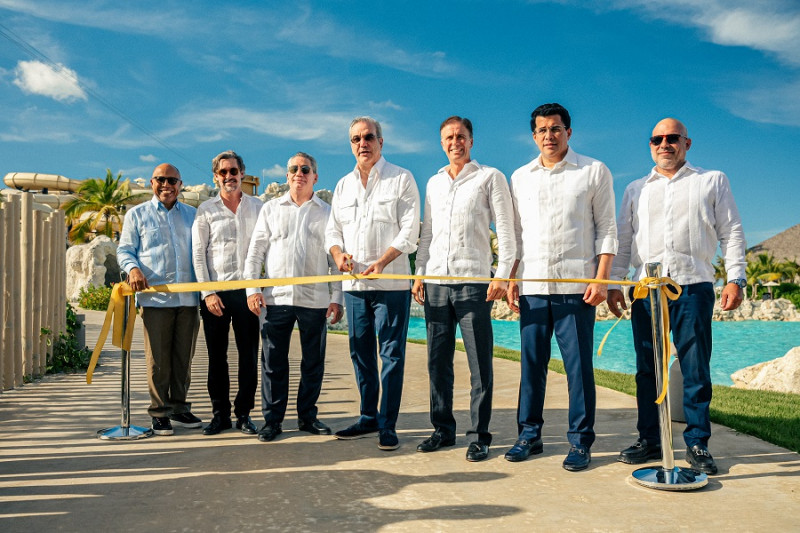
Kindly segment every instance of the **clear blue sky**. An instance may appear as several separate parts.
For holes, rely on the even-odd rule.
[[[181,169],[186,184],[211,183],[210,161],[218,152],[232,148],[244,157],[248,172],[262,177],[262,183],[283,179],[285,160],[298,149],[314,154],[320,165],[320,187],[329,189],[355,165],[347,138],[349,121],[356,115],[370,114],[384,124],[384,156],[414,173],[422,193],[427,179],[447,162],[439,144],[438,125],[453,113],[472,118],[475,128],[474,159],[501,169],[507,176],[538,154],[529,132],[530,111],[541,103],[558,101],[573,114],[573,149],[606,162],[614,175],[618,204],[627,183],[647,173],[652,166],[647,141],[654,123],[668,115],[684,121],[694,142],[688,158],[695,165],[723,170],[730,177],[750,246],[800,222],[800,5],[797,0],[641,0],[579,1],[303,2],[114,1],[0,0],[0,172],[49,172],[79,179],[104,176],[106,167],[132,178],[149,177],[156,162],[171,161]],[[67,69],[56,75],[44,64],[49,60]]]

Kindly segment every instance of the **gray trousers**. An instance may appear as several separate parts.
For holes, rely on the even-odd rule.
[[[493,383],[493,333],[491,319],[492,302],[486,302],[487,284],[464,284],[442,285],[425,283],[425,308],[428,348],[428,366],[430,381],[430,416],[434,429],[447,436],[455,436],[456,422],[453,415],[454,359],[456,325],[460,326],[470,372],[470,406],[471,428],[466,432],[467,436],[473,435],[482,442],[490,445],[492,438],[489,428],[491,415]]]
[[[153,417],[164,417],[189,412],[191,406],[186,400],[191,377],[191,361],[194,354],[199,325],[199,315],[198,308],[193,306],[179,307],[144,307],[140,308],[144,329],[144,340],[150,398],[151,402],[147,413]]]

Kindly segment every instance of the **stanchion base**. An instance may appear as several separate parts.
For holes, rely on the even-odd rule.
[[[671,471],[660,467],[646,467],[635,470],[631,475],[634,481],[646,487],[659,490],[680,491],[696,490],[707,485],[708,481],[707,475],[688,468],[674,467]]]
[[[134,440],[151,437],[154,435],[152,428],[147,428],[135,426],[125,427],[119,426],[112,427],[97,431],[97,438],[104,440]]]

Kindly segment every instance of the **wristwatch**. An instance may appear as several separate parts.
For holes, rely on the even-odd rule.
[[[742,278],[736,278],[738,279],[733,279],[728,281],[728,283],[732,283],[743,289],[747,286],[747,282],[746,279]]]

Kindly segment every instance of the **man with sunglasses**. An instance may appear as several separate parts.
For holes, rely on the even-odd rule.
[[[195,277],[192,265],[192,225],[196,212],[195,208],[178,201],[182,180],[177,168],[167,163],[156,166],[150,181],[154,195],[151,200],[131,208],[126,215],[117,252],[117,258],[120,268],[127,273],[129,286],[138,293],[152,285],[193,282]],[[136,299],[143,322],[149,393],[152,401],[147,411],[152,418],[152,429],[156,435],[173,435],[172,422],[188,428],[200,428],[203,422],[190,412],[191,404],[186,401],[190,378],[191,364],[199,323],[197,293],[159,293],[136,294]]]
[[[553,103],[539,106],[532,112],[530,126],[541,155],[512,174],[510,187],[514,206],[518,259],[511,277],[542,279],[608,279],[617,244],[612,174],[602,162],[576,153],[567,145],[572,133],[570,115],[563,106]],[[544,402],[552,335],[556,337],[567,374],[569,403],[567,439],[571,447],[562,465],[568,472],[587,469],[591,460],[590,449],[595,439],[594,429],[596,397],[592,358],[595,307],[606,299],[607,289],[603,283],[591,283],[522,281],[509,283],[508,302],[511,308],[520,312],[521,372],[518,412],[518,441],[505,455],[506,460],[517,463],[543,451],[542,434]]]
[[[356,159],[356,168],[337,183],[332,200],[332,213],[327,226],[325,244],[340,271],[367,274],[410,274],[408,254],[416,250],[419,233],[419,194],[412,173],[388,162],[381,155],[383,141],[380,123],[370,117],[358,117],[351,122],[349,133],[352,152]],[[378,432],[380,450],[393,450],[400,447],[395,428],[401,400],[410,300],[410,283],[406,280],[355,280],[343,282],[346,310],[350,336],[350,350],[361,398],[361,411],[359,420],[334,435],[340,439],[355,439]],[[380,356],[382,364],[379,377],[376,353]]]
[[[491,223],[497,229],[498,256],[496,278],[508,278],[514,261],[516,248],[512,203],[506,178],[498,169],[482,165],[472,159],[473,129],[470,119],[452,115],[440,125],[441,145],[450,163],[428,180],[420,242],[416,260],[416,274],[425,275],[489,278],[492,274]],[[453,415],[453,366],[457,324],[461,329],[471,376],[470,407],[471,426],[465,434],[473,440],[468,446],[466,459],[473,462],[486,459],[492,439],[489,427],[491,417],[493,382],[493,335],[491,317],[493,301],[505,297],[507,281],[456,282],[432,280],[415,280],[412,289],[413,298],[425,307],[430,388],[430,417],[434,433],[416,447],[418,452],[430,452],[455,444],[456,421]]]
[[[633,265],[635,281],[645,277],[644,264],[661,262],[663,275],[671,278],[682,287],[679,299],[668,302],[670,325],[684,382],[683,402],[686,425],[683,436],[687,446],[686,460],[694,468],[707,474],[716,474],[718,469],[707,447],[711,432],[709,409],[712,393],[710,362],[712,345],[711,324],[715,298],[714,286],[715,272],[712,263],[719,245],[729,281],[721,292],[720,305],[723,312],[735,309],[742,303],[745,280],[745,241],[740,218],[727,177],[722,172],[694,167],[685,158],[692,143],[685,126],[674,118],[665,118],[656,125],[650,139],[650,150],[655,166],[648,175],[629,184],[625,190],[619,217],[619,252],[613,263],[613,279],[624,279]],[[618,460],[625,463],[637,464],[661,458],[656,385],[649,298],[632,303],[631,318],[637,366],[638,441],[620,453]],[[627,308],[622,290],[609,289],[608,306],[617,317]]]
[[[266,442],[274,440],[282,431],[282,424],[288,404],[290,368],[288,356],[293,327],[298,324],[302,356],[296,405],[299,430],[318,435],[330,435],[331,429],[317,418],[317,404],[323,381],[328,317],[334,324],[342,318],[341,283],[320,283],[265,288],[263,292],[256,288],[247,289],[249,310],[257,317],[265,309],[262,330],[262,411],[265,423],[258,433],[259,441]],[[308,153],[298,152],[287,163],[288,193],[266,203],[258,218],[248,251],[244,275],[245,279],[259,279],[264,268],[266,278],[281,278],[324,275],[337,272],[333,260],[324,247],[325,230],[331,207],[314,194],[314,185],[318,180],[316,160]]]
[[[246,434],[256,434],[256,428],[249,416],[254,406],[254,398],[257,385],[258,320],[248,309],[245,289],[220,291],[201,291],[200,311],[208,352],[208,368],[207,387],[212,405],[213,420],[203,430],[204,435],[213,435],[232,428],[228,358],[229,331],[232,324],[238,353],[238,388],[234,403],[237,429]],[[243,193],[241,185],[245,170],[243,159],[232,150],[218,154],[212,161],[213,178],[219,189],[218,195],[203,202],[198,208],[193,228],[193,262],[197,280],[202,282],[238,280],[242,278],[249,242],[259,213],[264,204],[260,199]]]

